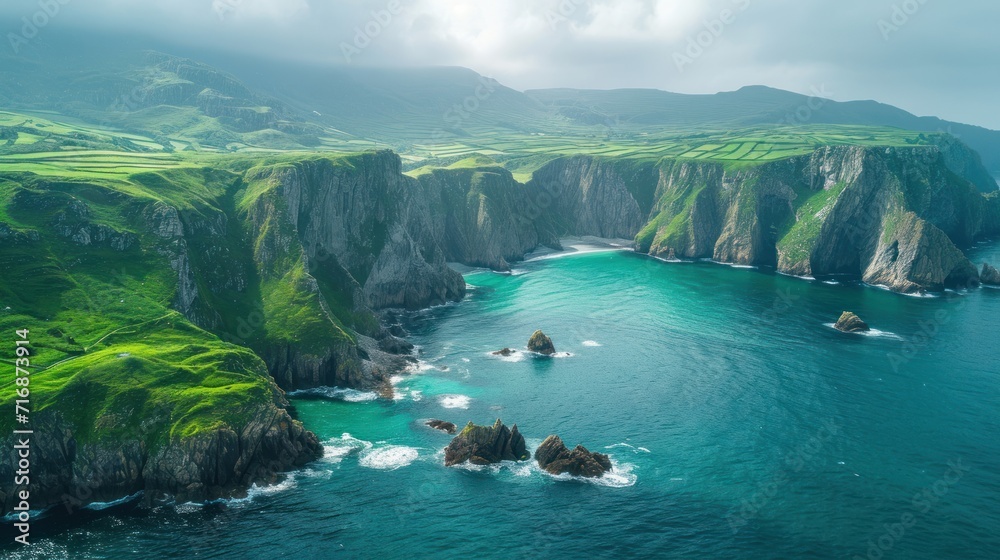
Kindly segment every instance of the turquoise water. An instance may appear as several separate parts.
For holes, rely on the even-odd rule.
[[[279,487],[255,492],[251,499],[210,507],[183,506],[144,510],[129,504],[57,521],[70,529],[46,528],[44,540],[31,553],[14,548],[12,558],[198,557],[202,558],[471,557],[855,558],[992,558],[1000,548],[1000,354],[997,348],[1000,290],[985,289],[935,298],[906,297],[856,285],[832,285],[705,263],[669,264],[622,252],[599,252],[523,262],[513,276],[473,272],[468,300],[402,318],[421,352],[421,366],[397,381],[397,401],[385,402],[354,392],[338,393],[338,400],[294,399],[301,419],[324,440],[329,455]],[[498,417],[519,427],[533,447],[550,433],[611,455],[616,471],[599,481],[559,479],[540,472],[533,463],[479,469],[443,467],[443,450],[450,437],[422,425],[428,418],[488,424]],[[522,348],[536,327],[551,335],[561,356],[544,360],[523,353],[505,361],[488,354],[504,346]],[[827,326],[844,310],[856,311],[878,331],[872,336],[844,335]],[[1000,263],[1000,245],[983,245],[972,256]]]

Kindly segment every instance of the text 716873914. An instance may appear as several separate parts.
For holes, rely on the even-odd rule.
[[[29,492],[30,472],[30,449],[32,432],[29,428],[30,402],[30,351],[29,330],[24,329],[16,331],[15,348],[15,419],[17,424],[14,430],[15,440],[14,448],[16,452],[17,462],[14,481],[17,494],[17,504],[14,508],[17,518],[16,528],[19,534],[15,537],[16,541],[26,545],[29,544],[30,520],[30,496]]]

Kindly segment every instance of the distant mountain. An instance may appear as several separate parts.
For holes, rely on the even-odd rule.
[[[0,106],[11,109],[54,111],[89,122],[144,135],[170,147],[169,138],[194,147],[209,146],[218,149],[251,149],[358,148],[384,145],[406,154],[414,147],[472,139],[485,146],[497,135],[636,138],[665,133],[689,134],[752,127],[836,124],[902,128],[909,131],[950,133],[979,152],[987,170],[1000,177],[1000,131],[916,115],[875,101],[840,102],[759,86],[710,95],[691,95],[644,89],[600,90],[548,89],[519,92],[466,68],[446,67],[380,69],[338,65],[318,66],[260,59],[153,43],[143,38],[112,38],[70,34],[32,45],[22,56],[0,55]],[[973,179],[984,190],[994,189],[995,179],[984,176]]]

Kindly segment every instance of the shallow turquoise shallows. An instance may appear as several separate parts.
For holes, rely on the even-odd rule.
[[[665,557],[673,558],[996,558],[1000,545],[1000,290],[980,289],[932,298],[906,297],[859,285],[835,285],[704,263],[669,264],[625,252],[594,252],[523,262],[511,277],[481,271],[467,276],[471,293],[465,301],[405,317],[404,325],[421,349],[421,365],[397,380],[395,403],[352,391],[331,392],[326,399],[294,398],[301,420],[326,443],[327,457],[275,488],[254,491],[251,498],[211,507],[181,506],[145,511],[131,504],[72,516],[69,530],[44,529],[47,534],[34,551],[15,550],[13,558],[124,558],[128,557],[281,558]],[[457,423],[517,423],[532,449],[550,433],[612,456],[615,472],[596,481],[555,478],[529,463],[487,468],[445,468],[442,454],[450,436],[423,426],[431,417]],[[537,327],[551,336],[560,355],[543,359],[521,352],[503,360],[489,353],[506,346],[521,350]],[[843,310],[855,311],[875,329],[871,335],[847,335],[830,328]],[[1000,245],[981,245],[972,256],[1000,264]]]

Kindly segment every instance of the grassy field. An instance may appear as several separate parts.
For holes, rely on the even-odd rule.
[[[23,114],[0,111],[0,131],[8,130],[6,145],[0,139],[0,166],[4,170],[92,177],[124,176],[144,170],[167,169],[200,165],[208,155],[230,153],[263,157],[267,154],[314,152],[352,153],[372,149],[393,149],[401,154],[408,171],[429,165],[442,168],[473,156],[485,156],[511,170],[519,180],[526,181],[532,172],[554,158],[581,155],[657,161],[664,158],[740,163],[767,162],[809,153],[818,147],[831,145],[910,146],[933,143],[934,136],[897,129],[834,125],[772,126],[740,130],[696,133],[666,130],[661,133],[629,133],[609,128],[599,134],[592,129],[569,128],[561,134],[521,133],[498,129],[476,130],[472,136],[411,142],[382,143],[372,139],[353,138],[332,129],[307,151],[300,147],[283,148],[278,131],[260,131],[229,144],[226,150],[206,148],[186,137],[147,137],[84,124],[55,115]],[[396,131],[399,135],[413,137],[420,132],[414,124],[414,129]],[[246,141],[255,138],[261,140],[256,143]]]

